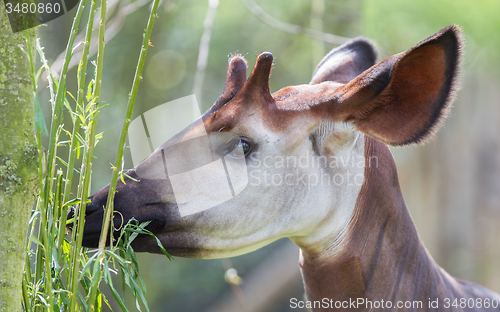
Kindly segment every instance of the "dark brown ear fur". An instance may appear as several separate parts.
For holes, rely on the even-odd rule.
[[[462,42],[459,28],[453,24],[423,41],[406,52],[395,55],[377,64],[346,85],[342,87],[337,98],[337,104],[343,120],[354,123],[357,129],[385,143],[393,145],[403,145],[422,142],[438,129],[441,122],[447,114],[451,105],[456,89],[456,80],[460,59]]]

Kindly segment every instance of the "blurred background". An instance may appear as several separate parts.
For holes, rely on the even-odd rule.
[[[216,100],[224,86],[228,55],[236,52],[245,56],[249,63],[249,73],[259,52],[270,51],[276,58],[270,81],[271,92],[289,85],[308,83],[316,65],[326,53],[345,39],[320,34],[328,33],[347,38],[362,36],[372,39],[379,49],[379,60],[405,50],[450,24],[459,24],[463,29],[466,42],[461,74],[461,86],[452,113],[435,139],[425,145],[392,149],[397,163],[403,193],[420,235],[435,260],[453,276],[479,283],[500,293],[500,52],[500,2],[496,0],[425,0],[415,1],[391,0],[280,0],[274,1],[254,0],[173,0],[162,2],[156,20],[135,110],[134,117],[158,105],[195,93],[203,113]],[[177,258],[171,261],[160,255],[139,254],[141,274],[147,284],[147,297],[152,311],[290,311],[290,297],[302,299],[304,293],[298,265],[298,249],[288,240],[281,240],[250,254],[226,260],[198,260]],[[92,193],[108,184],[111,176],[110,163],[114,161],[120,131],[151,2],[142,0],[110,0],[103,83],[102,99],[109,104],[100,112],[98,128],[104,135],[97,146],[93,166]],[[58,74],[75,10],[39,29],[39,35],[50,63]],[[48,91],[42,90],[40,97],[45,116],[49,119]],[[68,74],[68,91],[76,84],[76,65]],[[125,167],[132,168],[131,158],[127,153]],[[128,305],[133,312],[135,305],[131,300]]]

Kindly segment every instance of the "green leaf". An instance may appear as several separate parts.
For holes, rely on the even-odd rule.
[[[39,104],[39,101],[38,96],[35,95],[35,123],[37,128],[43,135],[48,136],[48,132],[43,114]]]
[[[77,103],[77,101],[70,91],[66,91],[67,94],[72,98],[75,103]]]
[[[88,307],[86,303],[84,298],[81,293],[79,289],[78,292],[78,297],[79,297],[82,304],[83,310],[83,311],[87,312],[88,311]]]
[[[78,140],[81,145],[81,146],[85,146],[86,142],[86,140],[78,133],[75,134]]]
[[[166,250],[159,239],[154,235],[152,236],[154,237],[156,241],[158,246],[159,246],[163,253],[169,260],[173,260],[174,259]]]
[[[111,306],[108,301],[108,300],[105,295],[101,293],[101,294],[103,298],[103,300],[107,307],[112,311],[113,311],[112,307]]]
[[[140,182],[141,181],[130,176],[125,173],[123,173],[124,176],[136,182]]]
[[[121,309],[122,309],[122,311],[128,312],[128,310],[125,305],[122,299],[117,291],[110,282],[108,284],[113,295],[113,296]]]
[[[81,271],[79,278],[81,280],[82,280],[84,276],[87,272],[89,270],[90,266],[96,257],[97,257],[98,253],[95,253],[87,262]]]
[[[70,105],[68,101],[65,96],[64,103],[65,106],[71,114],[73,118],[74,112]],[[72,98],[75,103],[76,103],[76,99],[75,98],[70,91],[66,91],[67,94]]]
[[[123,172],[120,172],[120,179],[125,186],[126,184],[126,183],[123,177]]]
[[[88,293],[90,288],[91,282],[88,276],[84,276],[83,279],[80,279],[80,283],[86,292]]]
[[[97,308],[96,310],[100,312],[101,310],[102,312],[102,293],[99,293],[96,300],[97,300]]]
[[[68,165],[63,159],[58,156],[56,156],[56,157],[67,169]],[[78,174],[80,174],[80,173],[76,168],[72,168],[74,169],[72,170]]]
[[[86,99],[87,103],[91,102],[92,97],[94,90],[94,80],[91,80],[88,85],[87,90]]]
[[[38,245],[42,247],[44,250],[45,248],[45,247],[43,243],[34,236],[32,234],[30,237],[30,240],[34,242]]]
[[[117,260],[119,262],[120,266],[125,267],[129,262],[124,259],[118,255],[108,250],[105,250],[105,253],[110,256]]]
[[[62,291],[60,292],[61,296],[61,299],[65,306],[68,307],[70,306],[70,300],[69,302],[68,292],[66,291]]]
[[[149,312],[149,308],[142,289],[133,279],[130,279],[133,285],[133,287],[135,291],[139,296],[143,304],[148,312]],[[138,302],[136,302],[136,305],[139,311],[141,311]]]
[[[34,80],[35,85],[38,85],[38,81],[41,74],[44,68],[43,66],[41,67],[40,68],[35,75]]]
[[[63,207],[68,206],[72,206],[77,205],[81,203],[81,198],[75,198],[71,200],[66,202],[67,203],[64,203]],[[91,203],[91,200],[89,199],[88,198],[86,203]]]
[[[71,261],[70,260],[70,256],[69,258],[71,246],[66,240],[63,240],[63,247],[62,245],[63,251],[63,258],[64,256],[67,262]]]
[[[36,210],[37,211],[33,211],[32,214],[32,215],[29,221],[30,226],[33,226],[33,223],[34,221],[40,213],[40,211]]]

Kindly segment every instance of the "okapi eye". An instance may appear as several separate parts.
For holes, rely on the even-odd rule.
[[[236,137],[220,148],[219,153],[222,157],[228,155],[236,159],[240,159],[248,156],[252,149],[252,145],[251,141],[247,138],[243,137]]]

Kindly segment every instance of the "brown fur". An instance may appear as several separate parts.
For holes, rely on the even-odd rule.
[[[306,292],[309,301],[316,301],[328,298],[336,301],[355,300],[359,298],[365,298],[372,301],[391,301],[394,305],[398,301],[423,301],[423,309],[399,309],[410,311],[451,311],[444,308],[444,298],[456,299],[498,298],[496,294],[480,286],[459,281],[451,277],[436,264],[423,245],[419,238],[403,199],[399,185],[395,163],[387,146],[367,136],[365,143],[365,154],[366,164],[372,156],[378,157],[378,166],[365,166],[365,178],[356,205],[354,216],[349,225],[346,233],[338,244],[345,244],[338,253],[334,253],[329,257],[315,258],[303,254],[300,264]],[[428,307],[429,298],[433,300],[440,299],[440,309],[432,309]],[[500,309],[477,309],[473,311],[500,311]],[[332,311],[337,309],[320,309],[313,311]],[[360,311],[364,309],[344,309],[352,311]]]
[[[461,37],[458,26],[450,26],[433,35],[407,51],[388,58],[368,69],[347,84],[341,83],[357,72],[344,64],[339,72],[323,73],[311,81],[312,85],[302,85],[284,88],[270,95],[268,80],[272,66],[273,56],[267,52],[259,56],[248,81],[234,98],[228,113],[225,109],[218,110],[218,114],[225,115],[224,120],[228,123],[224,129],[229,130],[238,118],[234,111],[236,106],[245,106],[237,109],[240,113],[264,110],[266,126],[276,132],[284,131],[289,124],[301,120],[344,121],[354,123],[357,129],[387,144],[396,145],[404,145],[424,141],[436,131],[449,110],[456,88],[456,78],[461,52]],[[213,128],[212,121],[206,123],[207,127]],[[335,74],[340,75],[336,80]],[[227,118],[232,115],[232,119]]]
[[[233,54],[229,60],[229,66],[228,64],[226,83],[224,89],[222,93],[211,108],[203,115],[208,116],[217,111],[234,97],[241,89],[245,84],[247,80],[246,76],[247,62],[242,56],[238,54]]]
[[[456,26],[450,26],[420,43],[405,53],[396,55],[388,59],[386,63],[394,63],[389,83],[379,95],[365,104],[368,108],[362,110],[366,111],[365,116],[352,118],[358,129],[388,144],[395,145],[403,145],[425,141],[429,135],[438,129],[442,121],[449,111],[456,88],[456,79],[461,51],[461,36]],[[363,82],[354,81],[344,88],[357,93],[354,100],[347,99],[344,101],[360,103],[360,93],[351,89],[357,90],[365,87]]]

